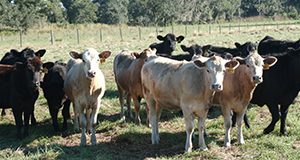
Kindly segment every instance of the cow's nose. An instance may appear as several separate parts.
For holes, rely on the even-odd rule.
[[[40,82],[35,82],[35,86],[38,87],[40,86]]]
[[[212,90],[218,91],[222,90],[222,85],[218,84],[214,84],[211,86]]]
[[[96,73],[95,71],[89,71],[88,74],[88,76],[92,78],[95,77]]]
[[[253,76],[253,81],[256,83],[261,83],[262,81],[262,77],[260,76]]]

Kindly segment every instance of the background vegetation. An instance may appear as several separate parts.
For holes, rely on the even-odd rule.
[[[48,51],[43,58],[43,62],[61,60],[66,62],[69,58],[68,53],[73,50],[80,51],[88,47],[93,47],[100,51],[109,50],[113,53],[104,64],[100,65],[100,69],[104,72],[107,88],[99,113],[98,124],[96,128],[98,145],[94,146],[79,147],[80,134],[73,131],[72,121],[69,121],[69,131],[62,133],[54,133],[46,102],[41,91],[36,106],[37,126],[30,126],[30,136],[20,141],[15,138],[16,130],[11,110],[7,110],[8,115],[0,118],[0,159],[26,160],[39,159],[105,159],[174,159],[237,159],[300,159],[300,105],[297,101],[290,108],[287,120],[287,136],[280,136],[278,123],[273,133],[263,136],[262,131],[270,122],[271,116],[266,106],[262,107],[251,106],[248,113],[252,127],[249,131],[243,127],[246,145],[237,145],[237,128],[232,129],[232,148],[223,148],[224,132],[224,125],[223,118],[217,108],[212,111],[206,122],[207,131],[209,135],[206,139],[209,150],[204,152],[198,150],[198,135],[196,129],[196,135],[193,141],[194,149],[192,153],[184,154],[185,134],[184,120],[177,111],[163,111],[159,128],[161,141],[159,145],[151,145],[151,130],[145,124],[145,104],[142,100],[142,125],[138,126],[131,121],[122,123],[119,119],[120,108],[117,91],[112,70],[114,56],[124,48],[139,52],[148,47],[150,43],[156,42],[156,27],[141,27],[141,39],[138,38],[138,27],[131,27],[123,26],[123,41],[119,33],[119,26],[109,25],[84,25],[50,26],[46,27],[29,29],[27,33],[23,38],[23,46],[20,48],[18,34],[2,34],[0,41],[0,58],[6,52],[13,48],[20,50],[26,47],[31,47],[36,50],[44,48]],[[197,25],[187,25],[187,34],[185,34],[186,27],[182,25],[174,26],[174,34],[179,35],[186,35],[185,39],[181,44],[190,45],[196,43],[201,45],[210,44],[233,47],[235,41],[242,43],[248,41],[257,42],[266,35],[270,35],[280,39],[299,40],[299,25],[251,26],[251,23],[245,23],[245,27],[239,31],[238,28],[224,28],[220,34],[217,26],[212,26],[212,32],[208,33],[209,25],[201,25],[199,29]],[[172,31],[172,26],[158,28],[158,33],[163,35]],[[49,30],[53,30],[56,38],[53,45],[51,44]],[[80,37],[79,45],[76,39],[76,29],[79,29]],[[101,42],[99,35],[99,28],[103,29],[103,38]],[[183,53],[178,45],[174,54]],[[62,122],[61,113],[58,119]],[[280,24],[285,22],[277,22]]]
[[[89,23],[116,24],[122,24],[146,26],[162,25],[168,25],[172,23],[181,24],[192,24],[215,23],[248,17],[259,16],[267,17],[275,19],[279,17],[294,19],[299,18],[300,4],[298,0],[2,0],[0,3],[0,24],[18,29],[26,30],[35,24],[42,25],[45,23],[57,23],[61,24],[68,23],[76,24]]]

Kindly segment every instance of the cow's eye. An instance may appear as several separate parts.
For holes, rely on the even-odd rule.
[[[210,72],[207,68],[207,72],[210,73]]]
[[[248,64],[245,66],[250,67]]]
[[[82,59],[82,62],[85,63],[85,61],[86,60]]]

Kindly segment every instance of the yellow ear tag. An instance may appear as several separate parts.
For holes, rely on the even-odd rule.
[[[48,73],[48,69],[44,68],[42,70],[43,73],[47,74]]]
[[[234,74],[234,69],[232,68],[226,68],[226,71],[231,74]]]
[[[105,59],[103,58],[99,60],[101,61],[100,62],[101,64],[105,62]]]
[[[270,68],[269,64],[264,64],[263,67],[264,70],[268,70]]]

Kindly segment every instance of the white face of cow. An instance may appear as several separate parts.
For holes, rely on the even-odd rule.
[[[71,57],[72,57],[75,59],[81,59],[83,63],[83,66],[84,72],[87,78],[94,78],[99,71],[100,71],[99,66],[100,61],[102,62],[106,61],[104,60],[109,57],[111,53],[110,51],[105,51],[99,54],[95,49],[91,48],[87,49],[83,52],[84,53],[79,54],[76,52],[70,52]]]
[[[244,59],[241,59],[237,58],[237,59],[241,64],[245,64],[249,69],[250,71],[251,81],[256,84],[262,83],[263,81],[263,71],[264,69],[268,69],[269,67],[274,65],[276,63],[277,59],[274,57],[267,57],[265,58],[261,57],[256,51],[252,53]]]
[[[100,60],[99,53],[94,49],[91,48],[86,50],[82,53],[82,59],[84,66],[84,71],[86,75],[87,78],[94,78],[99,70],[99,66]]]
[[[201,57],[195,60],[194,59],[194,64],[200,69],[206,69],[205,72],[209,73],[206,75],[210,76],[210,83],[209,85],[211,90],[216,91],[221,91],[223,88],[223,84],[224,76],[226,71],[226,67],[224,66],[230,66],[231,70],[233,70],[240,64],[235,60],[229,61],[222,58],[218,56],[214,56],[209,58],[203,57]]]

